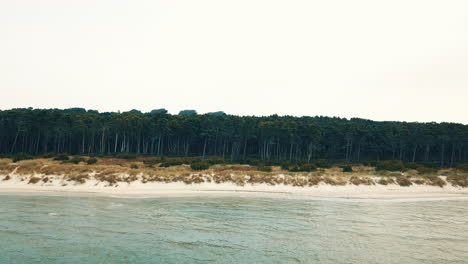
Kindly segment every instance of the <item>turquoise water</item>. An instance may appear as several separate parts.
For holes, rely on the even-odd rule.
[[[438,263],[468,263],[468,201],[410,201],[366,200],[305,200],[270,198],[202,197],[170,198],[122,198],[15,195],[0,195],[0,263],[233,263]]]

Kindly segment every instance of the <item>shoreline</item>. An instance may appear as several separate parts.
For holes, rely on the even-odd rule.
[[[329,199],[400,200],[468,200],[468,188],[449,186],[442,187],[423,185],[416,185],[404,187],[397,185],[351,185],[335,186],[322,183],[318,185],[309,187],[298,187],[286,185],[248,184],[241,186],[231,183],[210,183],[186,184],[182,182],[162,183],[158,182],[144,183],[138,181],[129,183],[121,182],[113,186],[93,179],[83,184],[70,184],[63,186],[58,182],[29,184],[25,181],[18,181],[0,182],[0,195],[19,194],[75,196],[96,196],[122,198],[142,198],[183,197],[258,197],[324,200]]]

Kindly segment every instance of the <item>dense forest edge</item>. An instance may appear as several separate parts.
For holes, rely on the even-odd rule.
[[[273,116],[237,116],[216,112],[200,115],[193,110],[185,110],[176,115],[169,114],[164,108],[145,113],[135,110],[124,112],[100,112],[81,108],[59,109],[40,109],[24,108],[0,111],[0,153],[4,158],[25,155],[41,156],[50,153],[67,153],[71,155],[104,156],[130,155],[162,157],[195,157],[203,160],[209,157],[216,157],[225,161],[247,164],[271,166],[288,164],[297,167],[323,160],[330,163],[371,165],[375,162],[389,160],[411,163],[430,168],[454,168],[468,162],[468,125],[452,123],[380,122],[356,118],[351,119],[317,116],[313,117]]]

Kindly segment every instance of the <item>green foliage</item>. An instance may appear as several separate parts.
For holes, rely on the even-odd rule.
[[[464,163],[466,164],[459,164],[457,167],[457,169],[464,172],[468,172],[468,163]]]
[[[42,154],[41,157],[44,158],[53,158],[57,156],[57,154],[55,153],[44,153],[46,154]]]
[[[222,111],[218,111],[216,112],[210,112],[206,113],[206,115],[221,116],[225,116],[226,114],[226,113]]]
[[[316,170],[317,168],[317,166],[315,164],[311,163],[305,163],[305,164],[294,166],[291,168],[290,169],[291,172],[311,172]]]
[[[402,171],[404,168],[403,162],[402,161],[394,160],[383,160],[385,161],[381,161],[377,162],[376,166],[376,170],[380,171],[384,170],[389,171]]]
[[[434,168],[430,168],[424,167],[421,166],[416,169],[418,172],[418,174],[435,174],[439,171],[438,170]]]
[[[178,115],[181,116],[192,116],[197,115],[197,111],[195,110],[184,110],[180,111]]]
[[[190,168],[193,170],[199,171],[208,169],[210,166],[210,164],[208,162],[204,161],[197,161],[199,162],[195,162],[190,165]]]
[[[90,158],[85,162],[89,165],[96,164],[98,160],[96,158],[92,157],[93,158]]]
[[[123,159],[136,159],[138,156],[136,154],[132,153],[121,153],[117,155],[116,154],[116,158]]]
[[[440,167],[440,163],[430,162],[423,162],[419,163],[421,166],[429,168],[438,168]]]
[[[85,162],[86,160],[85,158],[78,156],[76,156],[68,160],[64,160],[63,163],[68,163],[79,164],[81,162]]]
[[[130,168],[133,169],[138,169],[139,168],[137,164],[131,164]]]
[[[158,109],[155,109],[151,111],[150,110],[150,114],[154,115],[155,114],[167,114],[168,112],[166,109],[162,108]]]
[[[339,166],[342,168],[343,172],[353,172],[352,166],[348,165],[342,165],[344,166]]]
[[[58,155],[54,158],[54,160],[61,161],[65,161],[69,160],[69,156],[67,154],[63,153]]]
[[[414,162],[407,162],[403,164],[405,165],[404,166],[405,168],[417,170],[418,168],[423,167],[422,165]]]
[[[210,165],[223,164],[225,163],[225,160],[221,158],[208,158],[210,159],[206,159],[206,162],[210,164]]]
[[[282,162],[281,165],[280,164],[282,170],[289,170],[290,166],[289,162]]]
[[[318,159],[320,160],[316,160],[312,163],[314,163],[316,167],[321,168],[331,168],[331,165],[327,160],[323,159]]]
[[[164,162],[165,161],[163,161],[160,159],[150,159],[148,160],[144,160],[143,163],[147,166],[151,168],[153,168],[156,164]]]
[[[263,166],[258,166],[258,170],[264,172],[270,172],[272,171],[272,167],[271,166],[267,166],[261,165]]]
[[[184,159],[180,158],[171,158],[173,159],[168,159],[163,163],[159,166],[163,167],[178,166],[184,164],[188,164],[192,163]]]
[[[14,155],[13,156],[12,158],[13,162],[17,162],[23,160],[29,160],[33,159],[33,156],[30,155],[25,153],[18,153]]]
[[[261,160],[251,159],[246,159],[248,160],[244,160],[241,164],[247,164],[253,166],[265,165],[263,164],[265,163]]]
[[[70,108],[62,110],[65,112],[63,113],[77,113],[82,114],[87,112],[86,109],[82,108],[81,108],[75,107],[77,108]]]

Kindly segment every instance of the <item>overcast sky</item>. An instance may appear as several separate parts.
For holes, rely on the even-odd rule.
[[[319,115],[366,118],[375,120],[446,121],[468,123],[468,0],[395,0],[391,1],[337,0],[237,0],[233,1],[213,0],[142,1],[100,0],[20,0],[0,1],[0,109],[17,107],[56,108],[81,107],[103,111],[149,110],[166,107],[172,114],[184,109],[195,109],[200,113],[221,110],[231,114],[248,115]]]

